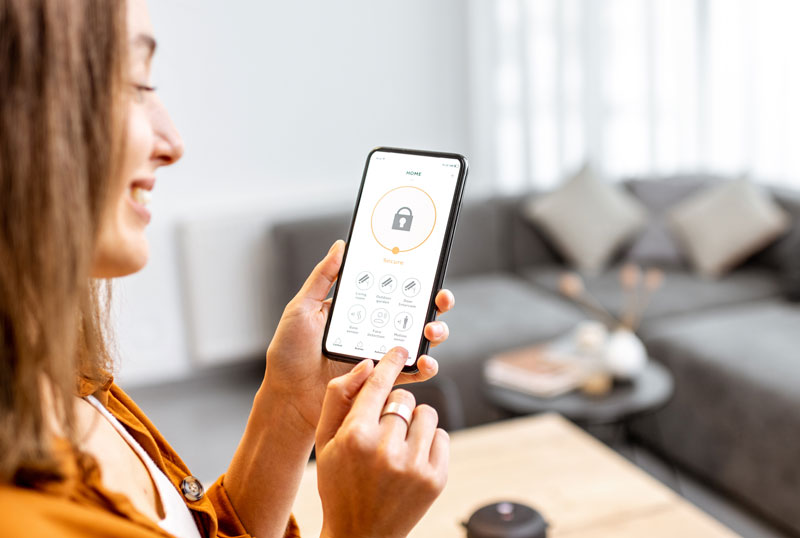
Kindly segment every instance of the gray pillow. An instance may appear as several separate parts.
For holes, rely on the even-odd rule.
[[[681,203],[669,212],[669,220],[673,230],[695,268],[702,274],[711,277],[719,277],[773,241],[785,231],[790,223],[789,217],[772,199],[747,179],[739,179],[705,189]]]
[[[678,268],[686,268],[688,263],[680,246],[675,240],[669,228],[666,216],[668,209],[702,189],[713,181],[719,182],[719,178],[712,178],[705,176],[691,176],[677,175],[664,178],[633,180],[627,182],[628,189],[650,212],[650,217],[643,232],[638,236],[624,256],[625,260],[639,265]]]
[[[527,200],[522,209],[525,216],[540,227],[555,245],[558,251],[577,269],[589,272],[598,272],[605,268],[611,258],[621,247],[641,230],[647,218],[647,211],[633,196],[619,186],[599,179],[587,166],[579,173],[554,192]]]

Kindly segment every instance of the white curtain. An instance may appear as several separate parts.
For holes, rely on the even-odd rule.
[[[588,161],[610,179],[701,172],[735,175],[747,173],[759,181],[800,186],[800,0],[494,0],[472,0],[470,15],[473,69],[473,94],[475,146],[500,191],[551,187]]]

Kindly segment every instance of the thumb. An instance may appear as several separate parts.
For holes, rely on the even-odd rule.
[[[335,378],[329,382],[324,399],[316,436],[317,451],[321,450],[332,440],[351,408],[356,396],[373,369],[373,360],[365,359],[348,373]]]
[[[311,299],[317,301],[322,301],[326,298],[337,278],[342,262],[345,241],[337,240],[332,246],[326,256],[317,264],[297,295],[298,297]]]

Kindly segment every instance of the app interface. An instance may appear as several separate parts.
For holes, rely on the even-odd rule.
[[[408,365],[414,364],[421,340],[428,308],[461,166],[458,159],[443,158],[377,151],[373,153],[370,159],[328,333],[325,347],[331,352],[379,360],[391,347],[402,346],[409,351]]]

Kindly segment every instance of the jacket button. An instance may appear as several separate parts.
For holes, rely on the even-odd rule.
[[[203,498],[204,494],[204,489],[200,481],[195,476],[186,476],[181,483],[181,489],[185,498],[190,501],[197,501]]]

